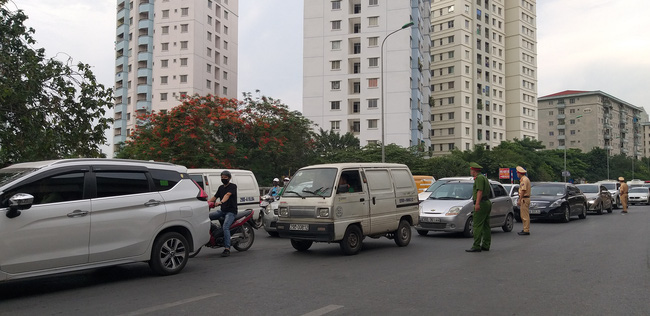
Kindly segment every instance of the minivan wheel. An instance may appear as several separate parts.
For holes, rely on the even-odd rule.
[[[428,230],[417,230],[418,234],[422,236],[426,236],[428,234]]]
[[[355,225],[350,225],[346,230],[343,238],[340,242],[340,247],[342,252],[346,255],[353,255],[357,254],[360,250],[362,245],[362,240],[363,238],[362,233],[359,227]]]
[[[394,240],[397,246],[401,247],[405,247],[406,246],[410,243],[412,231],[410,225],[408,221],[404,219],[401,219],[398,228],[395,232],[394,235]]]
[[[312,246],[313,242],[314,241],[305,240],[301,240],[291,239],[291,243],[294,249],[295,249],[302,252],[306,251]]]
[[[469,238],[473,237],[473,217],[469,217],[466,222],[465,225],[463,233],[463,236]]]
[[[188,254],[189,248],[187,247],[188,243],[185,237],[179,233],[175,232],[167,232],[157,237],[154,243],[149,264],[150,268],[155,272],[161,275],[171,275],[176,274],[182,270],[187,263],[189,258]]]
[[[510,232],[513,230],[514,224],[513,214],[508,214],[505,221],[504,225],[502,226],[502,230],[505,232]]]

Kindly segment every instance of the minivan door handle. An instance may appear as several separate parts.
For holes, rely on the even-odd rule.
[[[144,203],[144,206],[148,206],[146,207],[152,206],[156,206],[160,205],[161,202],[160,201],[152,200],[154,199],[147,201],[149,202]]]
[[[374,206],[376,203],[375,197],[372,197],[372,202]]]
[[[364,202],[365,200],[365,198],[360,198],[360,202]]]
[[[88,213],[88,211],[87,211],[76,210],[72,212],[67,214],[67,217],[71,218],[82,217],[87,215]]]

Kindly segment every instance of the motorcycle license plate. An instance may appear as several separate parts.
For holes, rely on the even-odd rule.
[[[289,230],[299,231],[308,231],[309,229],[309,224],[290,224]]]

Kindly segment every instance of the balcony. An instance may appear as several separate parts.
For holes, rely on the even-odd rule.
[[[148,45],[150,48],[153,44],[153,37],[149,35],[142,35],[138,37],[138,45]]]
[[[613,149],[612,146],[608,145],[603,147],[605,148],[603,149],[608,150],[612,150]]]
[[[117,20],[124,20],[125,16],[126,16],[128,11],[123,7],[117,12]]]
[[[137,77],[143,77],[152,78],[152,69],[148,68],[141,68],[137,70]]]
[[[607,134],[605,134],[604,137],[605,140],[610,140],[611,139],[611,135]]]
[[[564,103],[558,103],[557,106],[558,109],[562,109],[566,108],[566,104]]]
[[[558,135],[557,138],[559,140],[564,140],[566,139],[566,135]]]
[[[148,29],[152,30],[154,25],[153,20],[149,19],[143,19],[138,22],[138,29]],[[118,29],[118,33],[119,35],[119,31]]]
[[[142,84],[137,86],[137,93],[140,94],[145,94],[150,98],[152,91],[152,89],[151,85],[146,84]],[[141,99],[140,101],[142,101]]]
[[[154,12],[154,8],[153,3],[141,3],[138,8],[138,13],[149,12]]]
[[[567,127],[563,124],[561,125],[557,125],[557,129],[560,130],[565,130],[566,128]]]
[[[566,118],[566,115],[564,114],[558,114],[557,117],[557,119],[561,119],[562,120]]]
[[[144,110],[146,111],[150,111],[151,109],[151,101],[141,100],[142,101],[137,101],[136,106],[136,111]]]
[[[115,82],[117,82],[121,80],[126,80],[128,75],[129,74],[125,71],[120,71],[116,73],[115,78]]]
[[[123,34],[128,34],[129,26],[129,25],[125,23],[117,27],[117,31],[116,31],[118,35]]]
[[[557,147],[557,149],[562,150],[566,149],[565,148],[565,146],[563,145],[561,145]]]
[[[137,61],[151,61],[152,59],[152,53],[150,52],[140,52],[142,53],[138,53],[138,57]]]
[[[605,123],[604,126],[605,129],[612,129],[612,125],[609,123]]]
[[[126,87],[122,87],[120,88],[115,88],[113,93],[115,98],[119,97],[123,97],[126,93],[127,90]]]

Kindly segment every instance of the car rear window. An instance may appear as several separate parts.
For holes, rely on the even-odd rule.
[[[175,186],[181,179],[181,177],[179,173],[175,171],[170,170],[166,170],[150,169],[150,173],[152,177],[156,191],[165,191],[169,190]]]
[[[144,193],[149,192],[149,182],[145,172],[141,171],[99,171],[95,173],[97,185],[97,197],[105,197]]]

